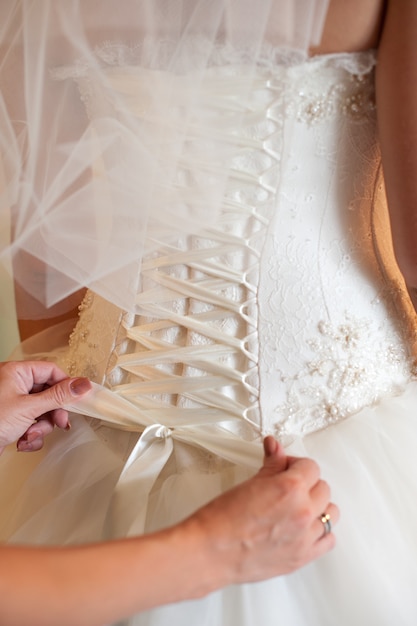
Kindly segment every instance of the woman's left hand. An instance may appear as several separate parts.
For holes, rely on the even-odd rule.
[[[90,391],[91,387],[90,381],[85,378],[70,378],[57,366],[53,363],[44,361],[11,361],[0,363],[0,454],[6,445],[16,441],[18,450],[23,451],[30,451],[39,450],[43,445],[44,437],[51,432],[55,426],[64,429],[69,429],[68,413],[62,407],[73,402]]]

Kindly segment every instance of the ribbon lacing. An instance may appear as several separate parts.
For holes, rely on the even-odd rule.
[[[257,287],[260,247],[268,223],[272,197],[278,184],[277,167],[279,148],[274,149],[274,136],[280,127],[270,119],[269,130],[262,139],[247,139],[235,160],[218,225],[178,245],[167,246],[156,256],[144,261],[142,268],[142,290],[136,299],[142,315],[135,318],[132,325],[125,324],[126,336],[137,348],[117,357],[117,366],[125,373],[125,382],[110,390],[96,385],[94,393],[71,408],[120,428],[142,432],[121,473],[115,490],[112,507],[115,535],[128,535],[142,532],[144,528],[148,497],[161,471],[170,457],[176,441],[199,447],[234,464],[258,468],[262,458],[260,439],[261,428],[257,380]],[[244,440],[238,430],[243,420],[253,426],[253,441]],[[255,110],[247,111],[248,127],[260,122]],[[251,173],[247,160],[260,163],[257,173]],[[270,108],[276,114],[273,88],[269,89]]]

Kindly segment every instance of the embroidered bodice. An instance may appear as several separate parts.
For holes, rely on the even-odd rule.
[[[260,68],[256,87],[250,100],[239,137],[229,137],[236,146],[220,217],[215,226],[194,236],[183,237],[144,259],[139,297],[140,316],[126,315],[89,291],[70,342],[68,370],[93,377],[153,415],[160,424],[187,423],[220,419],[247,433],[271,432],[285,439],[321,429],[402,388],[413,374],[412,340],[415,334],[403,287],[392,262],[383,201],[383,187],[377,141],[373,78],[374,54],[327,55],[289,66],[277,64]],[[238,88],[242,67],[213,69],[214,81],[208,85],[212,114],[220,117],[234,108],[240,116],[238,95],[233,99],[233,80]],[[84,76],[78,83],[90,115],[94,119],[94,93]],[[143,84],[137,93],[139,115],[147,116]],[[204,148],[196,160],[204,161]],[[127,72],[124,80],[136,80]],[[222,89],[222,80],[227,82],[228,90]]]

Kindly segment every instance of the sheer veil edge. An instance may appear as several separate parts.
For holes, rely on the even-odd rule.
[[[28,295],[24,318],[37,318],[48,306],[52,316],[63,311],[58,303],[86,285],[121,308],[134,312],[140,266],[143,256],[170,244],[177,238],[207,228],[218,218],[227,190],[245,116],[256,115],[250,97],[260,73],[271,65],[296,63],[307,56],[309,46],[319,42],[328,0],[127,0],[117,4],[112,0],[46,0],[41,3],[31,0],[3,0],[0,9],[0,127],[0,214],[6,235],[1,244],[1,257],[5,267],[13,265],[13,275],[18,288]],[[212,89],[222,90],[221,106],[211,104]]]

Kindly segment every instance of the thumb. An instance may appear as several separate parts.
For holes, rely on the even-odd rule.
[[[278,473],[286,470],[288,465],[287,456],[283,447],[273,436],[266,436],[263,443],[264,447],[264,455],[263,470],[266,470],[271,473]]]
[[[30,394],[27,399],[31,406],[31,413],[38,417],[48,412],[62,407],[75,401],[85,395],[91,390],[92,386],[90,382],[87,378],[68,378],[53,385],[47,389],[41,392]]]

